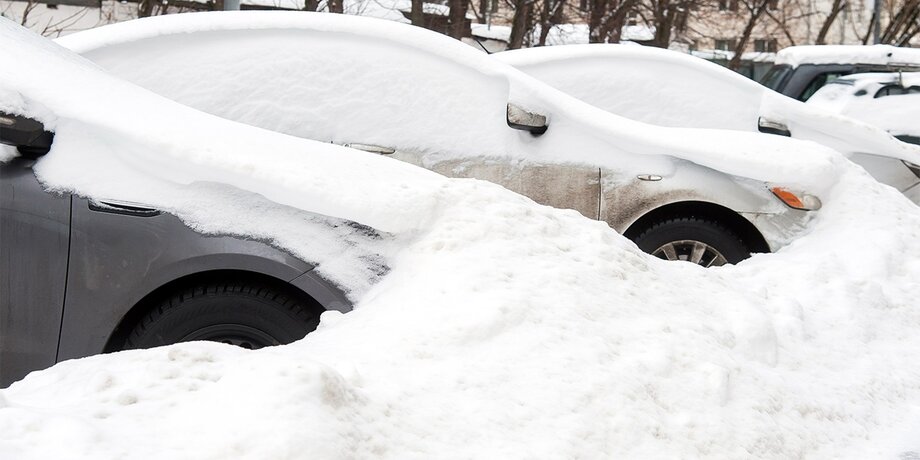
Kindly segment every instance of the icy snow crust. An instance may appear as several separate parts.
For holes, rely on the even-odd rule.
[[[820,143],[846,154],[863,153],[890,157],[915,163],[920,160],[920,147],[900,142],[878,127],[805,104],[774,92],[719,65],[677,52],[648,47],[591,44],[523,49],[493,54],[495,58],[511,65],[581,100],[603,109],[631,119],[663,126],[757,131],[759,117],[786,124],[796,138]]]
[[[759,255],[739,265],[710,270],[650,258],[602,223],[586,219],[574,212],[544,207],[485,182],[446,179],[368,154],[286,137],[200,115],[111,78],[5,20],[0,20],[0,62],[23,64],[0,66],[1,108],[40,117],[58,132],[54,149],[39,165],[48,184],[90,193],[132,193],[134,181],[146,189],[134,193],[182,214],[200,201],[234,200],[238,209],[258,205],[266,219],[289,208],[249,193],[271,192],[269,198],[312,210],[314,197],[334,215],[386,224],[390,221],[355,205],[356,201],[406,221],[389,227],[406,229],[390,239],[389,273],[362,297],[354,313],[325,313],[319,330],[294,345],[251,351],[213,343],[193,343],[68,361],[0,390],[0,458],[13,460],[57,458],[80,459],[512,458],[681,457],[734,458],[910,458],[920,451],[920,311],[916,307],[920,262],[920,210],[836,155],[822,158],[840,177],[831,183],[806,234],[776,254]],[[238,232],[249,228],[250,213],[213,223]],[[302,237],[296,228],[281,226],[264,230],[288,242]],[[99,153],[82,162],[90,148]]]
[[[781,139],[728,131],[665,129],[625,119],[574,99],[464,44],[432,31],[384,21],[352,16],[272,12],[170,15],[111,25],[64,37],[59,43],[95,61],[114,74],[180,102],[223,117],[296,136],[330,142],[373,144],[426,153],[426,159],[445,161],[472,157],[514,159],[531,162],[582,164],[636,173],[673,170],[673,160],[661,156],[677,157],[736,176],[800,187],[818,194],[835,179],[825,149]],[[539,138],[507,128],[504,112],[509,101],[549,116],[550,130]]]

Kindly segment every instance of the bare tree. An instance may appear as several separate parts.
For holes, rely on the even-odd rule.
[[[833,0],[830,11],[823,22],[823,23],[815,40],[815,43],[821,45],[826,44],[826,37],[837,17],[847,6],[847,0]]]
[[[589,30],[589,43],[616,43],[620,41],[623,27],[625,26],[630,13],[636,9],[638,0],[595,0],[589,4],[587,21]]]
[[[411,22],[413,25],[423,27],[424,25],[424,13],[423,15],[424,1],[422,0],[412,0],[411,3],[411,14],[410,12]]]
[[[518,49],[523,47],[525,38],[532,33],[533,28],[532,11],[533,13],[534,0],[512,0],[512,4],[514,11],[512,19],[512,26],[509,41],[508,49]]]
[[[327,5],[329,13],[333,13],[344,14],[344,4],[343,0],[327,0]]]
[[[27,22],[28,22],[28,18],[31,12],[36,8],[38,4],[33,0],[29,0],[27,4],[24,9],[21,20],[20,24],[24,27],[28,27]]]
[[[733,56],[729,62],[728,67],[733,70],[737,71],[740,67],[743,53],[746,48],[754,29],[761,21],[770,5],[772,0],[739,0],[746,17],[746,21],[745,26],[740,37],[735,44]]]
[[[448,35],[454,38],[459,39],[469,34],[469,30],[465,27],[467,10],[469,5],[469,0],[448,0],[449,7],[448,18]]]
[[[901,46],[907,45],[912,38],[920,34],[920,0],[903,0],[901,1],[891,1],[887,3],[887,24],[882,30],[879,42]]]
[[[691,13],[700,9],[705,4],[706,0],[644,0],[638,3],[638,11],[647,26],[654,29],[654,35],[649,44],[658,47],[666,48],[673,42],[672,35],[678,33],[685,31]]]
[[[566,0],[542,0],[539,9],[539,34],[536,46],[545,46],[550,31],[555,25],[563,23],[565,19],[564,14],[564,9],[566,4]]]

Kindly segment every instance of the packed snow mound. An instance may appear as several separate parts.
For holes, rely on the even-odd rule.
[[[454,201],[394,259],[393,270],[348,314],[325,313],[319,330],[296,344],[252,352],[217,344],[195,343],[69,361],[30,376],[0,393],[0,457],[18,459],[188,458],[591,458],[599,455],[634,458],[691,457],[718,458],[904,458],[905,452],[920,452],[920,335],[920,316],[915,299],[920,268],[920,211],[903,197],[856,171],[849,171],[806,236],[777,254],[758,256],[742,264],[712,270],[649,258],[607,227],[572,212],[541,207],[490,184],[470,181],[454,182]]]
[[[833,180],[827,149],[786,139],[735,132],[666,129],[623,118],[568,96],[454,39],[418,27],[354,16],[283,12],[220,12],[162,16],[106,26],[64,37],[58,43],[82,54],[115,75],[189,106],[219,116],[292,135],[329,142],[370,144],[426,154],[440,161],[482,158],[527,162],[580,164],[636,173],[674,168],[663,157],[677,157],[739,177],[799,186],[819,195]],[[550,130],[538,138],[506,126],[506,105],[511,102],[549,117]]]
[[[201,214],[201,200],[263,210],[263,232],[285,242],[304,238],[298,227],[269,225],[281,214],[314,209],[299,196],[320,197],[310,181],[326,186],[332,215],[367,217],[352,200],[418,224],[382,239],[389,272],[360,296],[355,312],[324,314],[318,331],[289,346],[249,351],[219,344],[193,343],[67,361],[0,390],[0,459],[27,459],[420,458],[700,457],[817,458],[910,458],[920,453],[920,311],[916,307],[920,262],[920,209],[836,155],[825,159],[839,179],[831,183],[803,236],[776,254],[758,255],[739,265],[708,269],[650,258],[607,226],[570,211],[547,208],[487,182],[444,179],[397,162],[379,162],[368,154],[282,136],[204,116],[105,76],[85,63],[2,19],[0,61],[29,65],[0,67],[1,108],[41,118],[56,130],[55,148],[38,164],[50,186],[86,193],[126,193],[232,233],[252,230],[251,214]],[[431,193],[424,205],[401,206],[421,192]],[[212,177],[199,171],[206,166],[222,171]]]
[[[807,45],[787,47],[777,53],[775,64],[779,65],[784,64],[796,67],[803,64],[857,64],[894,65],[901,64],[920,65],[920,50],[910,48],[879,44],[867,46],[845,45]]]

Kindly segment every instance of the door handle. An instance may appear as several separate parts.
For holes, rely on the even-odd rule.
[[[161,214],[161,211],[134,203],[129,203],[109,200],[101,201],[95,201],[91,200],[88,205],[90,210],[94,211],[121,215],[125,215],[139,217],[153,217]]]

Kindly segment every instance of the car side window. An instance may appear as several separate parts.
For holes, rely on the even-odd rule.
[[[891,84],[882,87],[875,93],[874,98],[878,98],[882,97],[895,95],[916,94],[920,94],[920,86],[915,86],[905,87],[895,84]]]
[[[822,87],[827,84],[832,82],[840,77],[849,74],[844,72],[826,72],[818,75],[810,82],[800,95],[798,99],[803,102],[808,100],[813,95]]]

